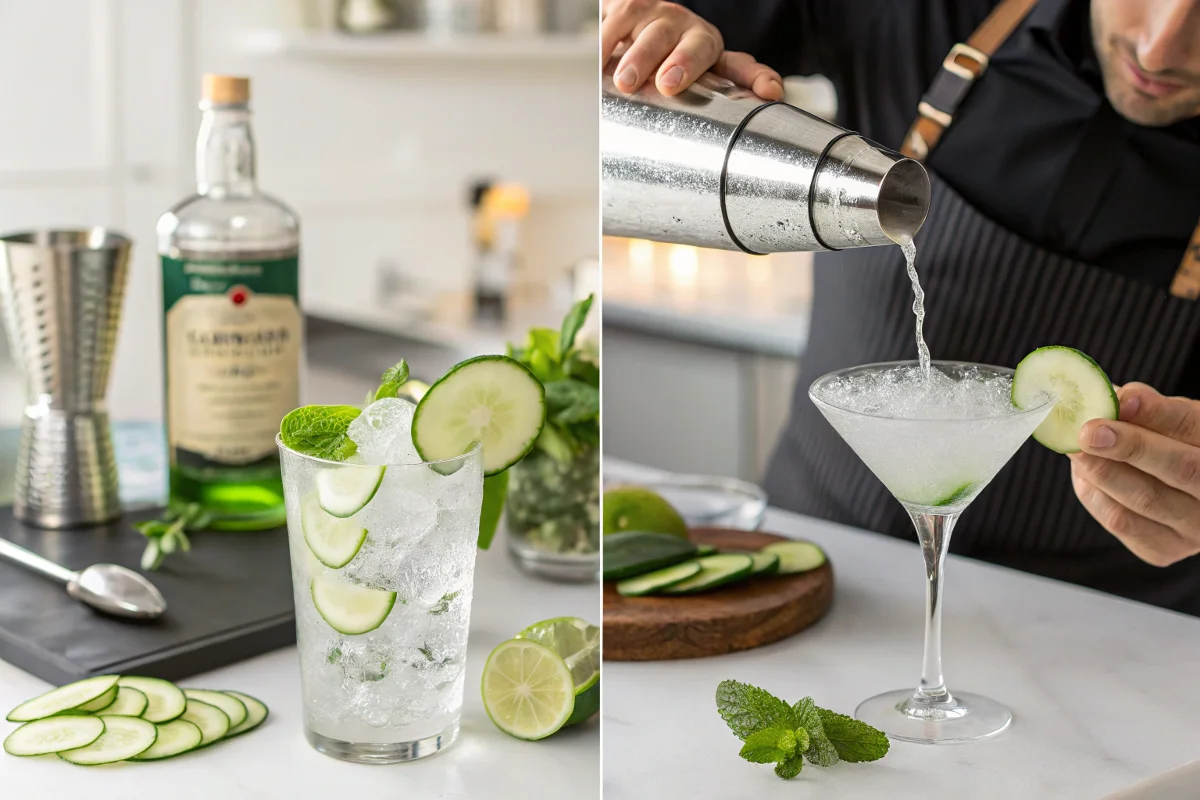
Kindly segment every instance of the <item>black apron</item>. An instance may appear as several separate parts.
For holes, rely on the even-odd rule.
[[[932,173],[933,193],[927,222],[917,236],[917,270],[927,297],[926,337],[934,358],[1011,366],[1037,347],[1052,344],[1072,345],[1095,358],[1116,384],[1141,380],[1167,395],[1180,393],[1190,355],[1200,342],[1200,304],[1090,265],[1050,253],[990,221]],[[810,383],[827,372],[854,365],[916,358],[911,288],[899,247],[874,247],[816,256],[811,332],[793,398],[792,415],[770,462],[765,483],[771,505],[915,541],[915,531],[905,511],[814,407],[807,394]],[[949,547],[951,551],[1200,616],[1200,556],[1161,569],[1141,562],[1089,515],[1073,493],[1069,460],[1029,440],[964,513]]]

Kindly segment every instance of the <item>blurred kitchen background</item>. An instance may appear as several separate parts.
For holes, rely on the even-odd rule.
[[[556,326],[572,299],[596,288],[598,268],[598,0],[0,0],[0,176],[0,232],[42,227],[110,226],[133,237],[134,252],[109,395],[114,420],[160,421],[162,414],[161,293],[154,233],[158,216],[194,190],[194,154],[202,73],[250,76],[259,185],[297,211],[302,222],[301,297],[308,319],[308,365],[304,402],[354,402],[399,356],[409,359],[415,377],[434,378],[459,359],[484,352],[500,352],[534,323]],[[23,401],[19,382],[0,334],[0,448],[12,453]],[[481,264],[491,287],[502,284],[507,313],[479,320],[474,303]],[[492,256],[481,255],[480,239],[491,243]],[[12,480],[0,474],[5,493]]]
[[[604,455],[674,472],[734,476],[757,483],[787,418],[798,358],[803,354],[810,322],[812,253],[791,253],[762,256],[611,237],[603,239],[604,289]],[[786,101],[832,121],[836,114],[836,97],[830,83],[822,78],[786,78]]]

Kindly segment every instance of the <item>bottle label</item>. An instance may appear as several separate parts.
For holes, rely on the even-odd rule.
[[[298,258],[226,261],[178,259],[162,256],[168,440],[172,463],[187,452],[221,464],[239,465],[256,461],[276,451],[275,439],[283,416],[299,405],[299,377],[303,330],[298,301]]]

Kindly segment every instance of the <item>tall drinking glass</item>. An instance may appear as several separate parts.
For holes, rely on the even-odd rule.
[[[310,744],[320,752],[344,760],[367,763],[389,763],[426,757],[451,744],[459,733],[475,558],[483,491],[482,447],[477,446],[461,457],[441,462],[371,466],[327,461],[300,454],[279,442],[292,564],[305,731]]]
[[[1047,396],[1039,406],[1023,410],[1011,405],[1012,369],[957,362],[933,362],[929,381],[921,379],[917,362],[892,362],[844,369],[821,377],[809,388],[810,399],[862,460],[902,504],[915,525],[925,563],[926,589],[925,642],[922,676],[917,690],[901,689],[878,695],[860,703],[855,716],[894,738],[923,743],[945,743],[975,740],[998,734],[1008,727],[1013,716],[1007,707],[986,697],[947,689],[942,670],[941,630],[944,563],[952,531],[961,514],[1048,415],[1056,400]]]

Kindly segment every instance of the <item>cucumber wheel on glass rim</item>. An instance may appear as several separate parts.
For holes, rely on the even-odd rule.
[[[1116,420],[1119,416],[1119,402],[1110,379],[1093,359],[1076,349],[1064,346],[1046,346],[1038,349],[1028,355],[1017,365],[1012,382],[1011,398],[1014,405],[1021,409],[1036,408],[1049,397],[1055,397],[1054,407],[1032,435],[1040,444],[1056,452],[1066,454],[1079,452],[1078,438],[1081,428],[1090,420],[1098,418]]]

